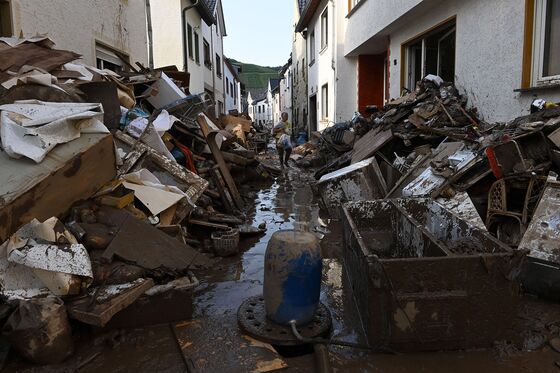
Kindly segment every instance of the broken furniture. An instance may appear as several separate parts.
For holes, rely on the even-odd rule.
[[[115,177],[116,173],[114,145],[112,136],[104,134],[84,134],[77,139],[58,146],[48,153],[43,161],[38,164],[28,159],[13,159],[4,152],[0,152],[0,178],[3,182],[0,187],[0,242],[3,242],[20,227],[35,218],[42,221],[54,216],[60,216],[68,211],[75,201],[84,200],[94,195],[96,191]]]
[[[496,234],[497,239],[513,247],[516,247],[525,233],[527,226],[532,215],[543,192],[546,182],[546,177],[535,176],[525,177],[519,177],[513,176],[498,180],[492,184],[488,194],[488,204],[486,221],[486,225],[489,231]]]
[[[519,250],[528,250],[527,259],[524,265],[522,276],[524,290],[537,294],[556,301],[560,301],[560,182],[554,177],[549,177],[545,185],[544,191],[528,227],[518,247]]]
[[[373,157],[322,176],[317,184],[317,188],[321,196],[323,202],[329,214],[333,218],[341,218],[342,214],[341,207],[343,203],[351,201],[359,201],[379,199],[384,197],[387,192],[385,181],[375,157]]]
[[[517,136],[510,140],[493,147],[493,151],[497,164],[498,169],[493,172],[506,176],[531,171],[537,168],[544,168],[550,161],[550,156],[546,138],[541,131],[536,131],[530,133]]]
[[[431,199],[399,199],[393,200],[352,202],[344,205],[344,261],[362,322],[370,345],[388,347],[400,351],[421,351],[492,347],[495,340],[515,340],[515,334],[511,327],[515,317],[515,310],[519,298],[517,274],[520,268],[522,254],[517,254],[486,232],[462,220]]]

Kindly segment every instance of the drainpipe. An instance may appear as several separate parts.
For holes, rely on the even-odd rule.
[[[146,0],[145,4],[147,21],[148,41],[148,58],[149,68],[152,69],[154,68],[153,49],[153,33],[151,15],[151,9],[150,0]]]
[[[335,6],[335,1],[331,0],[332,6],[333,12],[332,10],[333,18],[332,16],[333,24],[333,37],[332,44],[333,42],[332,57],[333,83],[333,116],[332,121],[336,124],[337,104],[337,78],[336,63],[338,43],[336,39],[337,35],[337,16]]]
[[[198,5],[200,0],[196,0],[193,4],[185,7],[182,11],[182,31],[181,29],[182,35],[183,52],[184,68],[184,72],[188,72],[188,44],[185,33],[186,33],[186,25],[187,27],[186,15],[187,11],[197,6]]]

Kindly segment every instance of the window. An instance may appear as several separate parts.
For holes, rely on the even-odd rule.
[[[226,94],[229,94],[230,93],[229,88],[229,80],[226,76],[226,85],[225,83],[226,89]]]
[[[302,79],[305,80],[305,70],[306,72],[305,58],[303,58],[302,61]]]
[[[189,58],[194,59],[193,37],[193,30],[192,26],[187,24],[187,34],[188,52]]]
[[[328,44],[328,8],[322,13],[321,18],[321,49],[327,48]]]
[[[328,120],[328,84],[326,84],[322,86],[321,93],[322,117],[322,120]]]
[[[195,55],[195,59],[196,63],[200,64],[199,46],[199,37],[198,33],[194,32],[194,43]]]
[[[417,82],[427,75],[432,74],[440,76],[443,80],[453,82],[455,73],[455,37],[456,33],[455,22],[453,21],[421,36],[405,46],[406,48],[406,81],[402,83],[410,90],[414,90]]]
[[[204,59],[204,63],[206,67],[211,68],[212,64],[210,50],[210,46],[207,40],[203,38],[203,45]]]
[[[217,53],[215,57],[216,59],[216,73],[218,77],[221,77],[222,75],[222,70],[221,59],[219,55]]]
[[[234,97],[234,90],[233,83],[230,82],[230,93],[231,97]]]
[[[315,33],[313,30],[310,35],[309,42],[309,55],[310,65],[312,65],[315,61]]]
[[[348,12],[349,12],[356,7],[357,4],[360,3],[361,0],[348,0]]]
[[[224,112],[224,106],[222,102],[218,100],[217,105],[218,103],[218,115],[223,114]]]
[[[0,37],[8,37],[12,36],[12,26],[11,15],[10,4],[9,2],[0,0]]]
[[[540,85],[560,81],[560,0],[536,0],[535,5],[533,46],[532,81],[533,85]]]
[[[128,60],[129,57],[124,54],[124,53],[112,48],[96,42],[96,64],[98,69],[105,69],[113,71],[119,73],[127,70],[126,66],[122,59]]]

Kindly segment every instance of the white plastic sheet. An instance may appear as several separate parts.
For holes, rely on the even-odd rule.
[[[103,123],[103,110],[101,104],[89,103],[55,103],[32,100],[26,100],[0,106],[0,134],[3,149],[10,157],[17,158],[24,156],[40,163],[51,149],[57,145],[71,141],[80,137],[81,133],[110,133]]]

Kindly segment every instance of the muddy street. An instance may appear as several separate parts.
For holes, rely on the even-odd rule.
[[[301,347],[286,352],[243,335],[238,326],[237,311],[242,302],[249,297],[262,295],[264,270],[264,256],[267,245],[274,231],[290,229],[303,223],[320,238],[323,261],[323,275],[320,298],[332,314],[332,329],[328,336],[334,340],[363,344],[367,344],[353,294],[343,262],[343,230],[339,221],[330,220],[326,211],[320,209],[317,197],[312,190],[313,178],[311,172],[292,167],[271,182],[248,184],[239,189],[242,195],[251,201],[247,214],[249,224],[256,226],[266,223],[266,232],[260,235],[244,237],[240,243],[240,254],[232,257],[216,258],[212,269],[196,272],[200,283],[192,295],[192,313],[185,321],[147,327],[94,332],[83,330],[74,356],[62,365],[41,368],[31,367],[19,359],[11,361],[5,372],[56,372],[67,371],[94,372],[104,371],[119,372],[229,372],[270,371],[278,369],[289,372],[315,372],[316,364],[312,349]],[[334,371],[341,372],[473,372],[556,372],[558,354],[546,345],[547,335],[559,328],[560,306],[525,296],[518,311],[517,328],[525,340],[526,351],[505,342],[496,342],[495,349],[446,352],[418,353],[375,353],[353,348],[329,346],[329,356]]]

